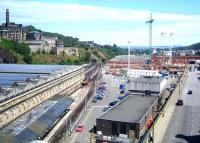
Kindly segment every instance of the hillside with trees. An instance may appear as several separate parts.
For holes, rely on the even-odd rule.
[[[179,47],[173,49],[182,50],[200,50],[200,42],[198,43],[197,43],[187,46]]]
[[[27,44],[23,43],[19,43],[15,41],[12,40],[2,39],[0,43],[0,62],[3,63],[24,63],[31,64],[32,62],[32,56],[31,51]]]
[[[0,42],[0,63],[17,63],[38,64],[74,64],[78,65],[90,62],[93,58],[94,59],[105,61],[110,59],[117,55],[126,54],[127,54],[127,49],[119,48],[115,43],[113,46],[109,45],[103,45],[99,47],[101,48],[92,48],[87,45],[80,44],[78,38],[74,38],[69,36],[65,36],[61,34],[57,33],[53,33],[42,31],[38,29],[37,29],[33,26],[27,26],[26,28],[27,32],[30,31],[38,31],[42,33],[42,35],[47,36],[54,37],[58,37],[59,40],[63,42],[65,47],[78,47],[79,55],[78,57],[77,57],[73,55],[70,56],[63,53],[59,55],[57,55],[55,51],[50,51],[48,54],[46,51],[42,50],[38,51],[35,53],[31,53],[31,51],[27,44],[23,43],[19,43],[15,41],[6,39],[2,39]]]

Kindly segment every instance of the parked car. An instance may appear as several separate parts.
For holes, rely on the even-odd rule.
[[[117,96],[119,97],[117,99],[121,100],[125,98],[127,96],[125,95],[121,96]]]
[[[106,90],[102,89],[101,90],[97,90],[97,92],[104,92],[105,94]]]
[[[111,102],[110,101],[109,106],[115,106],[113,105],[117,104],[118,101],[116,100]]]
[[[98,100],[103,100],[103,96],[102,96],[98,94],[95,96],[97,99]]]
[[[101,92],[98,92],[96,93],[102,96],[105,96],[105,93]]]
[[[96,103],[98,99],[96,99],[98,98],[94,96],[92,100],[92,102]]]
[[[84,128],[84,125],[83,124],[79,124],[76,128],[76,132],[82,132]]]
[[[125,93],[125,96],[127,96],[131,93],[129,92]]]
[[[125,89],[125,84],[120,84],[119,89]]]
[[[174,91],[175,88],[171,87],[169,90],[170,92]]]
[[[121,90],[120,93],[120,94],[124,94],[125,92],[125,90]]]
[[[183,105],[183,99],[179,99],[179,101],[178,99],[176,105],[181,106]]]
[[[98,90],[106,90],[106,87],[98,87],[97,91]]]
[[[106,105],[103,109],[102,111],[104,112],[111,108],[113,106]]]
[[[95,93],[100,94],[104,94],[105,96],[105,91],[103,90],[99,90]]]
[[[187,94],[192,94],[192,90],[188,90]]]
[[[102,82],[99,84],[103,85],[101,84],[106,84],[106,82]]]

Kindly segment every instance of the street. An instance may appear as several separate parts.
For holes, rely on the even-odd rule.
[[[103,113],[102,108],[103,110],[104,106],[110,104],[108,103],[117,99],[118,95],[120,95],[119,90],[119,84],[121,83],[121,79],[116,78],[112,75],[105,75],[104,73],[102,80],[103,81],[107,83],[106,86],[107,87],[106,94],[103,100],[99,100],[95,103],[91,103],[88,107],[85,112],[81,118],[79,122],[80,123],[84,124],[84,129],[82,133],[73,131],[73,132],[68,142],[71,143],[89,143],[91,135],[89,131],[90,131],[95,124],[96,122],[96,118],[102,115]]]
[[[198,79],[198,72],[196,71],[194,72],[189,72],[188,76],[188,80],[186,83],[181,96],[180,95],[180,99],[183,99],[183,106],[176,106],[168,127],[164,137],[162,143],[199,143],[200,141],[200,132],[199,134],[200,128],[200,119],[199,121],[200,115],[200,93],[199,95],[200,82]],[[193,94],[187,94],[187,90],[192,90]]]

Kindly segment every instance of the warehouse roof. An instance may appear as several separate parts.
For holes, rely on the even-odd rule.
[[[126,122],[131,123],[135,123],[140,122],[140,121],[148,111],[155,102],[157,99],[157,97],[155,96],[143,96],[139,95],[133,96],[135,95],[129,95],[129,96],[117,104],[112,108],[106,112],[101,116],[97,119],[109,120],[114,121]]]
[[[162,80],[163,80],[165,79],[161,76],[139,76],[139,77],[134,79],[132,82],[141,82],[145,83],[143,82],[148,83],[158,83],[158,84],[162,82]]]

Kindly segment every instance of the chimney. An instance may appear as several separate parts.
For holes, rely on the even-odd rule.
[[[9,21],[9,9],[6,9],[6,22],[8,25]]]

